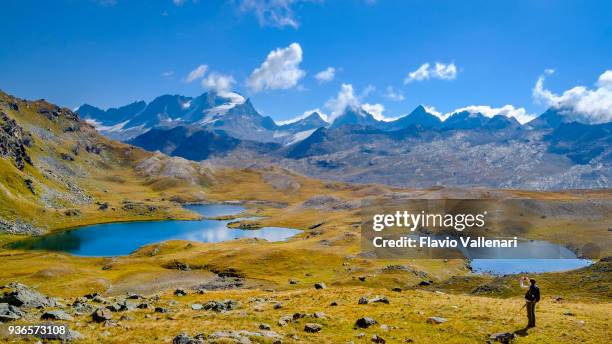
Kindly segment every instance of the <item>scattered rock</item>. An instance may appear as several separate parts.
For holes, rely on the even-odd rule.
[[[322,319],[326,317],[326,314],[322,312],[315,312],[314,314],[313,312],[313,317],[316,318]]]
[[[562,313],[564,314],[562,315],[571,316],[575,316],[575,314],[570,311],[566,311]]]
[[[392,290],[392,291],[397,292],[402,292],[402,288],[398,287],[394,287]]]
[[[338,306],[338,302],[336,301],[332,301],[330,304],[330,306]]]
[[[141,295],[133,293],[129,293],[131,294],[128,294],[126,298],[128,299],[135,300],[139,299],[143,299],[145,298]]]
[[[193,338],[184,333],[182,333],[173,338],[172,344],[192,344],[196,343]]]
[[[10,321],[17,320],[23,317],[25,315],[24,314],[18,307],[11,305],[7,303],[0,303],[0,322],[5,322]]]
[[[321,325],[314,323],[306,323],[304,329],[304,331],[311,333],[315,333],[321,331],[322,327]]]
[[[94,307],[88,304],[87,304],[86,300],[82,299],[83,298],[79,298],[73,302],[72,307],[74,311],[80,314],[89,314],[93,312],[94,311]]]
[[[424,280],[418,283],[419,286],[428,286],[432,284],[432,282],[430,281],[426,281]]]
[[[282,317],[281,317],[278,322],[278,325],[282,327],[287,325],[293,321],[293,316],[289,315],[287,315]]]
[[[156,307],[154,311],[157,313],[168,313],[169,311],[168,309],[161,307]]]
[[[36,195],[36,191],[33,182],[33,180],[28,178],[29,179],[25,179],[24,182],[29,191],[34,195]]]
[[[314,284],[315,289],[325,289],[326,287],[326,286],[323,282],[319,282]]]
[[[41,319],[44,320],[57,320],[72,321],[73,317],[62,310],[51,310],[53,311],[48,311],[42,314]]]
[[[364,304],[368,304],[369,301],[367,297],[361,297],[360,299],[359,297],[358,304],[362,305]]]
[[[361,317],[363,318],[359,318],[355,323],[355,327],[356,326],[360,328],[367,328],[375,324],[376,324],[376,320],[373,319],[369,317]]]
[[[112,319],[112,313],[107,309],[103,308],[99,308],[93,313],[92,314],[92,320],[96,322],[102,322],[107,321]]]
[[[357,278],[360,280],[358,281],[365,282],[366,278],[365,276],[361,276]]]
[[[9,284],[1,288],[0,289],[8,289],[0,299],[0,303],[7,303],[16,307],[25,308],[34,308],[53,307],[57,304],[54,300],[32,289],[25,285],[18,283],[9,283]]]
[[[34,226],[28,223],[21,222],[18,218],[15,222],[8,221],[0,218],[0,233],[16,234],[23,235],[28,235],[35,236],[43,234],[45,231],[42,229]]]
[[[447,319],[440,317],[431,317],[427,319],[427,323],[432,324],[441,324],[448,321]]]
[[[374,343],[378,343],[382,344],[386,343],[386,340],[376,334],[374,334],[371,339],[372,342]]]
[[[211,310],[217,312],[229,311],[234,309],[238,307],[239,305],[240,304],[236,301],[232,300],[226,300],[222,301],[210,301],[205,304],[204,303],[203,309],[207,310]]]
[[[119,308],[120,306],[119,311],[130,311],[136,309],[136,305],[133,303],[127,300],[122,300],[118,302]]]
[[[289,282],[290,284],[294,285],[298,283],[299,282],[295,279],[290,279]]]
[[[297,312],[292,315],[293,320],[295,320],[306,317],[307,315],[308,314]]]
[[[390,303],[387,297],[383,296],[378,296],[380,297],[376,297],[369,300],[370,303],[381,303],[388,304]]]
[[[192,310],[200,310],[204,307],[202,306],[204,305],[200,304],[195,303],[197,304],[192,304],[191,306]]]
[[[501,332],[499,333],[495,333],[491,335],[490,335],[489,339],[493,341],[494,341],[507,344],[512,342],[516,336],[512,333],[508,332]]]
[[[177,289],[174,291],[174,295],[177,296],[186,296],[187,294],[187,292],[185,290],[181,289]]]
[[[142,309],[147,309],[151,307],[149,303],[143,302],[145,303],[140,303],[137,307],[137,308]]]
[[[267,324],[263,323],[259,324],[259,329],[264,330],[271,330],[271,326]]]

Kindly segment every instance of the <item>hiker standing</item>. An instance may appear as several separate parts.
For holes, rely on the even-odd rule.
[[[535,327],[535,309],[536,303],[540,301],[540,292],[539,288],[536,284],[536,280],[528,277],[522,277],[521,280],[521,287],[528,288],[528,289],[525,295],[527,312],[528,322],[527,328]],[[528,285],[524,282],[529,282],[529,285]]]

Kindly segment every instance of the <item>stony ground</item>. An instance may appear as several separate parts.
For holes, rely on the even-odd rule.
[[[69,298],[48,299],[24,286],[12,285],[2,291],[14,294],[15,286],[22,292],[11,300],[2,299],[14,304],[21,303],[22,318],[10,324],[47,322],[68,324],[72,331],[69,335],[76,341],[87,343],[348,343],[480,343],[505,338],[502,333],[510,332],[517,343],[601,343],[612,334],[609,325],[609,303],[586,304],[546,296],[538,307],[538,327],[523,331],[525,321],[520,298],[504,299],[463,295],[454,295],[438,291],[408,290],[360,287],[337,287],[302,285],[291,291],[237,290],[210,291],[193,289],[176,289],[153,295],[126,294],[114,297],[92,294]],[[35,338],[27,339],[4,338],[8,342],[36,342]],[[43,304],[43,309],[31,308]]]

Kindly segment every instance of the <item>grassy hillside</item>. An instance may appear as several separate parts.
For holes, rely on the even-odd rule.
[[[3,132],[0,143],[0,243],[4,244],[30,235],[88,224],[118,221],[167,219],[191,219],[199,216],[182,209],[181,203],[243,201],[249,214],[263,217],[258,225],[300,228],[304,232],[284,242],[245,239],[213,244],[181,241],[172,241],[145,246],[128,256],[109,258],[84,258],[61,253],[0,249],[0,284],[20,282],[61,300],[65,310],[76,318],[69,325],[84,336],[84,342],[135,343],[168,342],[181,332],[210,334],[218,330],[258,330],[259,323],[268,323],[284,342],[369,342],[376,333],[389,343],[414,342],[483,343],[491,332],[518,330],[524,322],[523,315],[513,314],[522,304],[522,290],[517,287],[516,276],[496,277],[475,275],[468,269],[466,260],[381,260],[361,254],[360,216],[367,202],[390,197],[423,199],[454,198],[523,198],[567,202],[575,209],[589,209],[593,200],[611,200],[610,190],[553,192],[540,193],[516,190],[448,189],[406,190],[377,185],[357,185],[311,179],[279,168],[229,169],[164,156],[105,139],[71,112],[43,101],[23,101],[0,92],[0,112],[5,113],[0,122]],[[545,297],[540,306],[541,326],[517,340],[524,343],[601,342],[610,336],[608,313],[612,296],[610,262],[600,262],[588,268],[570,272],[537,275]],[[516,209],[517,216],[529,216],[535,224],[523,237],[561,242],[560,233],[572,233],[576,247],[609,238],[610,213],[556,220]],[[151,308],[112,313],[112,321],[106,325],[93,322],[89,313],[78,315],[70,305],[78,297],[95,291],[111,301],[133,291],[150,298],[151,305],[168,308],[170,313],[157,313]],[[220,313],[191,309],[191,303],[230,299],[240,302],[238,309]],[[367,329],[353,329],[356,318],[369,315],[379,323]],[[311,314],[283,326],[276,325],[280,317],[298,312]],[[358,298],[385,295],[390,303],[357,304]],[[316,334],[303,331],[306,322],[320,323],[323,329]],[[449,321],[438,325],[426,323],[430,316],[444,317]],[[28,322],[38,322],[42,309],[28,313]],[[187,297],[173,296],[173,289],[186,288]],[[323,281],[329,288],[314,291],[313,284]],[[207,285],[209,290],[199,294],[193,286]],[[313,318],[313,312],[325,312],[325,317]],[[422,281],[431,281],[429,286],[417,286]],[[230,286],[237,288],[229,290],[215,290]],[[283,305],[275,309],[275,300]],[[96,307],[107,305],[89,302]]]

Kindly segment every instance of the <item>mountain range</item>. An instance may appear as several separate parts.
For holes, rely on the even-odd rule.
[[[329,124],[317,111],[289,122],[277,123],[270,117],[261,115],[249,100],[236,93],[207,92],[195,98],[176,95],[164,95],[147,104],[141,101],[118,108],[103,110],[86,104],[76,109],[79,115],[94,124],[102,134],[150,150],[194,160],[208,160],[232,166],[279,165],[314,177],[356,182],[377,182],[396,186],[427,187],[438,185],[467,187],[480,186],[508,188],[553,189],[610,187],[612,175],[612,123],[592,125],[571,122],[565,114],[568,110],[551,108],[528,123],[522,124],[512,117],[497,115],[490,117],[478,112],[460,111],[443,120],[419,106],[407,115],[391,121],[381,121],[360,107],[348,107]]]

